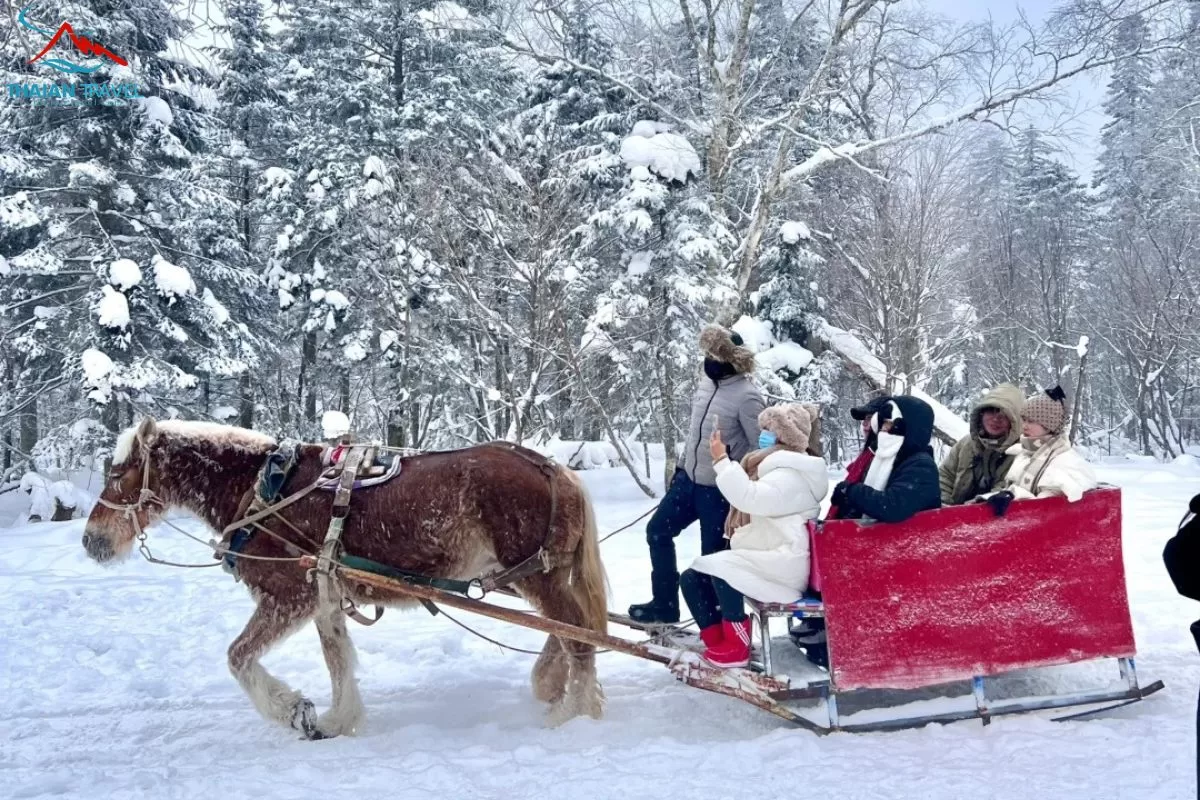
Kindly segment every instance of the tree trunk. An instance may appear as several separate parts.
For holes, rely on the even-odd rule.
[[[254,401],[250,373],[246,372],[241,375],[238,380],[239,406],[238,424],[245,428],[252,428],[254,424]]]
[[[201,379],[201,387],[200,410],[204,417],[211,417],[211,379],[209,375],[205,374]]]
[[[20,438],[19,449],[23,452],[31,455],[38,440],[38,398],[35,396],[30,398],[30,404],[23,409],[20,418]]]
[[[305,422],[316,424],[317,419],[316,382],[311,374],[315,368],[317,356],[317,341],[315,332],[305,333],[303,341],[299,382],[297,393],[303,404]]]
[[[404,424],[402,419],[398,420],[394,418],[388,421],[386,427],[386,444],[391,447],[406,447],[406,433]]]
[[[1082,417],[1083,395],[1085,384],[1085,372],[1087,361],[1088,353],[1086,350],[1079,360],[1075,390],[1071,397],[1073,401],[1069,435],[1069,441],[1073,445],[1077,442],[1078,428]]]

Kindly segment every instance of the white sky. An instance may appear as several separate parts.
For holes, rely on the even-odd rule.
[[[1039,104],[1026,104],[1023,111],[1031,125],[1058,133],[1053,139],[1063,149],[1059,157],[1078,171],[1083,182],[1089,182],[1100,147],[1100,130],[1106,120],[1102,108],[1109,73],[1105,70],[1091,75],[1081,75],[1063,83],[1057,95],[1059,102],[1055,108],[1047,108]],[[1052,9],[1061,4],[1055,0],[923,0],[927,8],[949,18],[968,22],[985,21],[989,16],[998,25],[1016,22],[1022,10],[1031,24],[1040,25]]]

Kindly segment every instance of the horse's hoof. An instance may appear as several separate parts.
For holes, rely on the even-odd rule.
[[[307,740],[321,740],[329,737],[318,728],[317,717],[314,704],[309,699],[300,699],[294,708],[291,724],[294,729],[301,731]]]

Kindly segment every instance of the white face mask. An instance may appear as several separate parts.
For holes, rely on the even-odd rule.
[[[884,490],[890,478],[898,453],[904,442],[904,437],[888,432],[880,432],[877,436],[877,445],[875,453],[864,479],[865,485],[880,491]]]
[[[877,434],[876,459],[885,459],[894,458],[898,453],[904,442],[904,437],[890,433],[885,431]]]

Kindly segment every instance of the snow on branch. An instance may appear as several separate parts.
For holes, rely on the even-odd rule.
[[[929,404],[933,410],[935,432],[941,440],[948,444],[954,444],[969,433],[969,425],[963,418],[922,390],[901,385],[893,388],[898,381],[890,375],[882,361],[855,335],[821,320],[814,335],[822,341],[846,363],[852,371],[864,379],[875,390],[888,393],[906,393]]]

